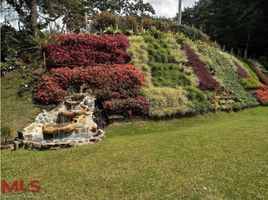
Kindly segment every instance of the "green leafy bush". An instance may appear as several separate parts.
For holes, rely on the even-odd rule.
[[[150,62],[151,61],[163,63],[171,63],[176,62],[176,61],[170,49],[169,49],[167,44],[163,38],[156,39],[155,37],[149,35],[145,35],[144,38],[144,39],[148,46],[148,50]]]
[[[192,85],[192,82],[189,77],[190,74],[185,73],[184,69],[181,65],[174,63],[165,63],[167,64],[152,62],[151,61],[150,65],[152,73],[152,81],[155,86],[164,86],[169,87],[184,86],[188,86]]]
[[[116,17],[116,16],[110,13],[106,12],[101,12],[101,13],[94,16],[93,20],[93,24],[94,30],[98,31],[103,30],[106,28],[111,27],[115,27],[117,22]]]
[[[137,17],[129,16],[121,16],[120,18],[119,16],[118,24],[119,28],[123,31],[123,33],[129,32],[131,29],[133,32],[137,32],[140,27],[140,26],[136,18]]]
[[[190,102],[191,102],[194,107],[194,112],[198,113],[203,112],[209,111],[211,107],[211,104],[206,94],[202,92],[202,91],[195,87],[189,86],[191,87],[186,87],[185,89],[187,92],[187,97]]]
[[[186,25],[182,25],[174,24],[173,27],[173,31],[177,32],[182,33],[188,37],[192,40],[194,41],[198,40],[202,41],[207,42],[209,41],[209,37],[205,34],[199,30],[193,27],[188,26]]]
[[[181,88],[177,88],[159,87],[152,87],[150,88],[143,88],[142,91],[146,99],[149,104],[149,115],[153,117],[157,117],[170,116],[177,114],[183,114],[188,113],[193,111],[193,107],[191,103],[191,102],[188,101],[186,91]]]
[[[11,129],[8,127],[1,127],[1,140],[4,140],[5,145],[6,144],[8,139],[12,136],[11,133]]]

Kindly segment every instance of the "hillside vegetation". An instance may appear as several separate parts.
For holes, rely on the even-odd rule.
[[[119,114],[130,117],[134,115],[156,117],[191,114],[197,114],[210,111],[224,110],[229,111],[258,106],[260,104],[267,104],[268,97],[267,86],[261,82],[248,63],[223,51],[214,43],[210,42],[208,38],[204,35],[189,31],[185,34],[170,32],[166,33],[155,30],[150,30],[138,36],[112,35],[64,34],[53,35],[55,41],[47,46],[47,62],[51,70],[42,76],[38,84],[38,88],[35,94],[36,99],[42,103],[61,103],[70,85],[88,85],[97,98],[97,102],[110,114]],[[261,75],[265,76],[260,69]],[[260,92],[263,96],[259,97]]]
[[[139,35],[128,36],[124,35],[110,35],[104,34],[100,35],[88,34],[60,34],[52,35],[45,47],[48,70],[41,74],[38,81],[32,86],[34,100],[45,105],[61,103],[70,88],[78,88],[82,85],[87,85],[97,98],[96,102],[98,107],[105,110],[108,115],[118,114],[126,117],[141,116],[156,118],[179,115],[195,115],[206,112],[225,111],[236,111],[247,108],[268,104],[267,72],[263,66],[253,60],[245,61],[223,51],[216,44],[211,42],[206,35],[196,29],[181,26],[176,32],[163,32],[153,29],[148,30]],[[13,71],[2,78],[2,126],[10,127],[14,133],[25,126],[34,116],[38,110],[38,104],[33,104],[29,94],[19,97],[18,92],[23,84],[29,84],[18,70]],[[23,111],[22,115],[17,115],[17,110]]]

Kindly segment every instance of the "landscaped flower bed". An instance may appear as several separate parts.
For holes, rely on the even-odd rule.
[[[51,43],[46,47],[47,57],[47,62],[50,67],[56,67],[67,66],[71,67],[82,66],[92,66],[98,64],[122,64],[127,63],[131,60],[129,54],[126,50],[129,45],[128,37],[124,35],[100,35],[78,34],[58,34],[53,36],[55,42]]]

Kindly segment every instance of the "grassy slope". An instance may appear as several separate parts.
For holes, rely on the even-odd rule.
[[[247,110],[236,113],[224,113],[210,114],[193,118],[176,119],[167,121],[151,121],[114,124],[108,127],[108,137],[102,142],[92,146],[54,151],[31,151],[21,150],[14,152],[2,151],[2,179],[10,181],[17,179],[23,179],[27,181],[34,179],[40,180],[42,193],[31,195],[37,199],[81,199],[244,199],[268,199],[267,187],[268,183],[267,175],[268,167],[267,157],[268,147],[268,108],[261,107],[255,109]],[[28,193],[26,199],[30,197]],[[22,199],[20,195],[17,199]]]
[[[25,126],[25,125],[33,120],[40,109],[32,103],[32,99],[30,94],[20,97],[17,94],[20,86],[24,80],[21,73],[18,71],[14,71],[6,74],[1,80],[1,127],[7,126],[11,128],[14,136],[15,136],[17,131]]]

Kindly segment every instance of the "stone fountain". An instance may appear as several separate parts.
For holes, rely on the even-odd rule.
[[[14,142],[14,150],[22,146],[28,149],[55,149],[81,146],[95,143],[103,139],[105,135],[104,130],[98,129],[97,125],[93,120],[93,115],[95,98],[88,93],[81,93],[74,93],[66,97],[64,103],[49,111],[44,110],[36,117],[35,121],[21,131],[18,138]]]

